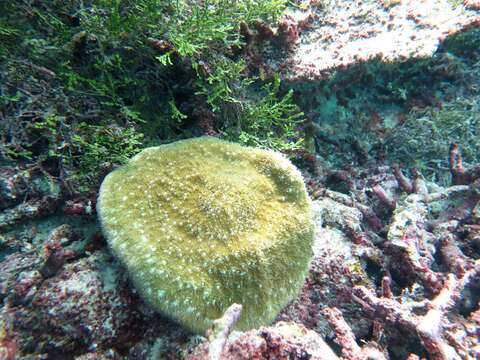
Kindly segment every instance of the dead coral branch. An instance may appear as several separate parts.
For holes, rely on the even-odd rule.
[[[393,172],[396,179],[401,189],[410,194],[411,193],[413,192],[413,186],[411,181],[404,175],[403,174],[398,164],[394,164],[393,167]]]
[[[215,320],[209,338],[210,342],[208,352],[208,360],[222,360],[222,353],[225,347],[228,337],[233,329],[233,328],[240,317],[242,310],[242,305],[238,304],[232,304],[225,312],[223,316],[219,319]]]
[[[362,347],[357,344],[353,331],[344,319],[340,309],[333,307],[328,307],[323,310],[323,312],[329,324],[333,329],[336,336],[335,341],[342,349],[342,353],[343,359],[350,360],[374,359],[379,360],[387,359],[383,353],[378,348],[369,342]]]
[[[463,185],[472,183],[480,177],[480,165],[476,165],[472,167],[467,169],[463,167],[463,162],[461,154],[459,148],[458,144],[453,143],[450,145],[449,158],[449,165],[452,178],[452,185]]]
[[[460,343],[448,341],[452,337],[448,330],[454,326],[448,319],[447,314],[454,306],[459,298],[462,290],[480,276],[480,260],[477,260],[473,266],[459,279],[453,274],[448,274],[441,291],[431,300],[426,300],[420,303],[404,304],[394,299],[377,297],[372,291],[363,286],[356,286],[353,290],[353,300],[361,305],[365,311],[391,326],[400,327],[408,332],[415,331],[432,360],[448,360],[465,358],[464,348]],[[425,315],[417,315],[413,312],[414,308],[423,308],[427,310]]]

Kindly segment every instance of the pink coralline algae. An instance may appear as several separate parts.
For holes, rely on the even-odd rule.
[[[228,340],[220,357],[215,359],[247,360],[256,359],[300,360],[315,359],[333,360],[338,359],[334,353],[317,333],[295,323],[279,322],[275,326],[269,327],[262,327],[257,330],[253,330],[242,333],[233,333]],[[195,348],[194,352],[186,356],[186,360],[200,360],[207,359],[209,354],[208,343],[204,343]]]
[[[63,226],[53,231],[46,244],[43,257],[37,256],[34,252],[23,254],[12,254],[1,263],[0,294],[4,302],[0,315],[0,319],[11,319],[12,326],[11,339],[24,354],[31,352],[46,354],[74,352],[85,347],[92,349],[113,347],[122,348],[138,337],[136,333],[141,315],[136,308],[136,299],[125,287],[126,283],[118,266],[112,263],[112,258],[103,251],[98,251],[87,257],[75,258],[81,254],[72,250],[63,236],[69,234],[68,227]],[[67,244],[66,248],[59,243],[60,237]]]

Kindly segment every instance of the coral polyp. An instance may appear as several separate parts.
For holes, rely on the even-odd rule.
[[[134,284],[145,301],[158,311],[174,319],[192,331],[202,333],[233,303],[243,304],[242,316],[237,324],[237,329],[247,329],[270,323],[282,308],[296,296],[305,279],[309,263],[314,232],[311,205],[300,173],[283,155],[271,151],[246,147],[209,137],[203,137],[145,149],[126,164],[108,175],[101,186],[97,208],[103,229],[113,253],[123,262]]]

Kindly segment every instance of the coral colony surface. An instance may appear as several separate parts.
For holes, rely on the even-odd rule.
[[[105,234],[114,254],[122,260],[141,296],[156,309],[202,335],[221,314],[233,303],[241,303],[244,308],[236,327],[243,329],[269,324],[281,309],[296,296],[305,278],[312,252],[313,224],[310,202],[300,172],[281,154],[265,150],[244,147],[207,136],[145,149],[126,165],[109,174],[102,183],[97,208]]]
[[[480,6],[479,0],[368,0],[158,1],[28,1],[0,2],[0,360],[64,359],[69,360],[117,359],[352,360],[381,359],[480,360]]]

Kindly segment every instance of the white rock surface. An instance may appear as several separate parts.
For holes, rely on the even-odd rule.
[[[386,62],[406,60],[413,57],[417,58],[431,56],[437,49],[440,43],[448,36],[466,29],[480,26],[480,8],[467,3],[454,6],[455,1],[449,0],[368,0],[308,1],[304,0],[301,6],[288,15],[291,21],[307,23],[306,27],[300,30],[300,35],[296,49],[283,60],[283,64],[276,64],[279,69],[283,69],[284,77],[290,80],[315,79],[335,69],[341,69],[356,63],[378,58]]]

